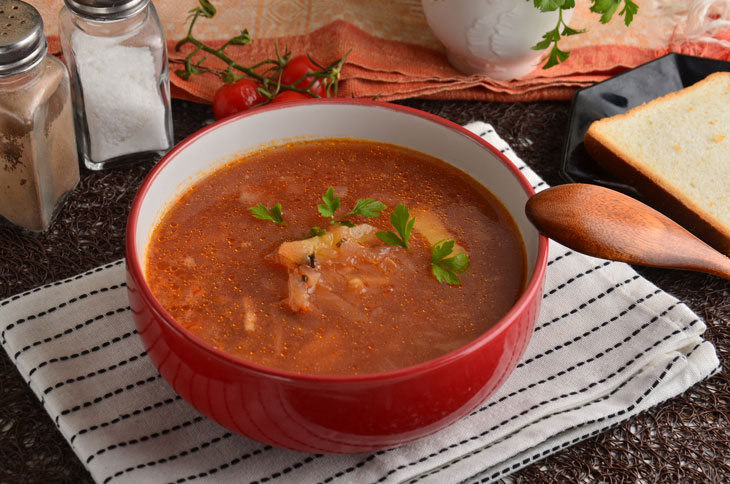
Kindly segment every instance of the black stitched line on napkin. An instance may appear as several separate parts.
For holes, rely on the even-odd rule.
[[[656,321],[660,317],[665,315],[679,304],[675,303],[659,315],[654,317],[621,341],[589,358],[536,382],[531,383],[502,397],[497,400],[491,401],[473,412],[470,416],[482,412],[519,394],[560,377],[600,358],[617,349],[630,340]],[[670,338],[688,329],[696,324],[699,320],[695,319],[682,329],[678,329],[666,335],[661,339],[656,341],[650,346],[639,352],[612,373],[602,379],[592,383],[582,389],[558,396],[551,399],[551,401],[555,401],[582,393],[617,376],[624,371],[632,364],[642,356]]]
[[[111,420],[89,426],[89,427],[82,429],[69,438],[71,445],[77,437],[85,434],[91,432],[117,424],[128,419],[171,404],[182,400],[182,396],[176,395],[174,397],[168,398],[143,407],[126,414],[122,414]]]
[[[302,460],[286,467],[280,471],[274,472],[271,476],[262,478],[258,480],[249,481],[249,484],[260,484],[274,480],[285,475],[310,463],[319,458],[324,457],[324,454],[313,454]],[[170,482],[167,484],[181,484],[188,481],[193,480],[211,475],[243,462],[244,458],[249,458],[251,454],[244,454],[244,456],[236,458],[226,463],[198,474],[194,474]],[[270,446],[262,450],[272,450]]]
[[[113,390],[102,395],[69,408],[62,410],[56,418],[56,424],[58,425],[59,421],[59,417],[74,413],[80,410],[94,405],[120,394],[133,389],[153,382],[161,378],[161,374],[157,374]]]
[[[607,400],[623,389],[627,385],[636,378],[637,374],[634,374],[608,393],[593,400],[584,403],[576,407],[561,410],[548,414],[533,422],[531,422],[515,430],[504,437],[491,442],[483,447],[478,448],[466,454],[459,456],[448,462],[408,481],[409,484],[416,482],[424,478],[438,473],[465,459],[477,454],[482,451],[487,450],[500,443],[502,443],[518,435],[526,429],[543,421],[556,416],[569,413],[576,410],[580,410]],[[407,465],[412,466],[417,463],[412,462]],[[677,357],[672,361],[676,361]]]
[[[497,144],[487,140],[485,140],[489,142],[503,154],[505,154],[510,160],[518,169],[518,170],[522,171],[528,167],[527,164],[516,155],[509,144],[505,141],[499,137],[499,140],[504,147],[502,148],[497,147]],[[484,138],[488,134],[495,133],[494,129],[490,128],[488,130],[478,133],[478,137]],[[511,152],[517,158],[513,158],[506,153]],[[536,186],[540,186],[545,183],[543,182]],[[537,187],[533,186],[533,190]]]
[[[107,367],[92,371],[84,375],[68,378],[52,385],[43,390],[44,395],[47,395],[51,392],[66,385],[70,385],[75,383],[82,382],[88,379],[114,371],[123,368],[130,363],[137,361],[146,356],[147,353],[144,351],[136,355],[133,355],[123,360],[121,360]]]
[[[105,265],[97,267],[91,270],[63,280],[57,281],[41,286],[35,288],[13,296],[0,302],[0,308],[26,296],[39,292],[42,290],[70,283],[91,275],[124,263],[126,259],[121,259]]]
[[[172,455],[132,466],[126,468],[106,477],[102,482],[105,484],[116,478],[128,473],[148,467],[152,467],[174,461],[178,459],[198,452],[214,445],[233,436],[229,431],[202,443]],[[247,455],[247,457],[261,453],[264,449],[256,449]],[[197,477],[204,477],[201,472]]]
[[[502,154],[506,155],[512,164],[521,172],[528,169],[528,165],[519,158],[515,159],[508,153],[514,154],[514,152],[508,144],[503,148],[498,148],[495,146]],[[536,190],[541,187],[547,185],[546,181],[540,180],[537,184],[531,185],[533,190]],[[484,134],[479,136],[484,137]]]
[[[386,451],[380,451],[378,452],[372,453],[365,458],[354,465],[349,467],[330,476],[324,479],[320,484],[326,484],[330,482],[354,471],[363,466],[368,462],[374,459],[376,456],[383,455]]]
[[[684,329],[678,330],[671,334],[666,336],[662,341],[656,341],[652,347],[648,348],[643,352],[641,352],[629,361],[626,365],[621,367],[614,375],[621,371],[622,371],[636,359],[640,357],[642,354],[656,346],[662,342],[668,339],[673,335],[678,334],[682,331],[685,331],[698,322],[698,320],[694,320],[687,325]],[[372,454],[367,457],[367,458],[344,471],[339,471],[337,477],[340,477],[350,469],[352,469],[348,471],[351,472],[358,468],[362,466],[373,459],[375,455],[381,455],[383,452]],[[674,303],[659,315],[655,316],[652,320],[653,321],[661,317],[666,315],[672,309],[678,305],[678,303]],[[564,398],[571,395],[579,393],[580,392],[571,392],[571,394],[565,395],[558,397],[554,397],[549,401],[555,401],[561,398]],[[422,462],[426,460],[431,457],[433,457],[438,454],[432,454],[431,456],[423,458],[418,461],[410,464],[412,465]],[[617,344],[620,346],[625,342],[631,339],[633,337],[629,337],[621,342]],[[596,385],[593,383],[587,386],[584,391],[586,391]],[[386,474],[385,479],[389,475],[402,469],[399,468],[389,474]],[[470,438],[466,441],[462,442],[462,444],[467,442],[468,440],[472,440],[479,437],[478,436]],[[598,354],[604,354],[610,351],[610,348],[605,351]],[[190,478],[186,478],[183,480],[179,480],[176,482],[184,482]],[[268,480],[271,478],[267,478],[257,482],[264,482],[264,480]],[[633,335],[634,336],[639,333],[635,331]],[[646,324],[645,323],[644,327],[648,326],[650,322]],[[508,422],[506,421],[499,425],[503,425]],[[329,482],[333,479],[323,481],[325,482]],[[512,419],[508,419],[508,421],[513,419],[519,417],[513,417]],[[544,405],[550,402],[543,402]],[[603,379],[600,383],[604,382]],[[612,376],[606,377],[611,378]],[[596,356],[595,358],[601,356]]]
[[[603,397],[572,409],[566,409],[544,417],[523,427],[506,437],[458,457],[442,466],[408,481],[409,484],[415,483],[424,478],[441,472],[461,461],[479,454],[499,443],[512,438],[527,428],[534,425],[547,418],[581,409],[607,399],[618,391],[635,377],[632,377]],[[689,358],[694,351],[703,343],[698,343],[685,356],[677,355],[667,364],[662,372],[642,394],[638,396],[634,403],[616,412],[594,419],[588,420],[577,425],[569,427],[561,432],[572,431],[590,425],[603,422],[609,419],[626,415],[633,411],[648,395],[652,393],[663,380],[678,360]],[[525,465],[531,461],[532,457],[519,462],[481,481],[490,480],[505,472],[512,472]],[[589,436],[590,432],[587,436],[576,437],[567,444],[572,445]],[[555,446],[556,451],[563,446]]]
[[[119,289],[126,286],[126,283],[122,283],[93,290],[87,293],[83,293],[57,305],[46,309],[35,314],[26,316],[11,323],[0,333],[0,337],[3,345],[7,343],[6,334],[13,329],[27,322],[33,321],[56,311],[57,310],[85,300],[86,298],[110,291],[111,290]]]
[[[324,454],[315,454],[299,462],[288,466],[280,471],[274,472],[270,476],[261,478],[261,479],[250,481],[249,484],[262,484],[278,478],[291,471],[295,469],[297,464],[301,464],[302,465],[307,464],[317,459],[324,457]]]
[[[597,385],[605,382],[626,370],[630,365],[644,354],[673,336],[687,330],[700,320],[695,319],[682,329],[674,331],[633,357],[614,372],[598,382],[594,382],[583,388],[569,393],[554,397],[518,414],[512,416],[480,434],[450,445],[410,463],[402,465],[387,472],[379,482],[385,479],[390,475],[404,468],[421,463],[446,451],[467,443],[483,436],[535,409],[558,400],[586,392]],[[538,382],[534,382],[482,407],[470,415],[476,414],[541,384],[548,382],[600,357],[595,356],[550,376]],[[628,342],[639,333],[658,319],[666,315],[680,303],[674,302],[661,313],[655,316],[630,335],[611,347],[599,353],[599,355],[604,355]],[[365,460],[357,463],[353,468],[363,467]]]
[[[188,427],[192,425],[207,420],[203,415],[199,415],[193,418],[164,429],[156,431],[146,435],[131,439],[114,443],[98,450],[92,454],[86,459],[86,463],[88,464],[96,457],[118,448],[125,448],[140,443],[142,443],[160,438]]]
[[[575,429],[601,422],[614,417],[628,414],[639,405],[641,401],[653,391],[664,378],[674,365],[683,356],[679,355],[670,361],[662,372],[644,393],[637,398],[634,403],[619,411],[612,414],[605,415],[597,419],[592,419],[566,429],[563,431],[571,431]],[[419,476],[409,481],[409,484],[416,482],[429,475],[433,475],[442,471],[460,461],[478,454],[490,448],[499,442],[502,442],[512,437],[524,429],[542,420],[541,419],[524,427],[497,442],[493,442],[484,447],[476,449],[468,453],[458,457],[442,466],[433,470],[427,474]],[[592,405],[606,398],[602,397],[575,408],[578,409],[584,408],[588,405]],[[552,416],[570,412],[575,409],[566,409],[544,417],[546,418]],[[510,467],[511,472],[522,466],[522,463],[517,463]],[[685,358],[692,354],[701,344],[697,344]],[[620,387],[625,386],[633,377],[622,383]]]
[[[557,262],[570,256],[574,254],[574,252],[569,250],[564,253],[551,259],[547,262],[547,266],[550,266]]]
[[[639,353],[607,378],[592,383],[582,389],[558,396],[550,399],[512,416],[487,430],[463,440],[458,443],[449,445],[430,455],[429,458],[433,457],[448,450],[456,448],[484,436],[509,422],[526,415],[528,411],[532,411],[544,404],[550,403],[566,397],[582,393],[595,386],[604,383],[608,379],[627,369],[630,364],[643,354],[657,346],[672,337],[685,331],[698,322],[699,320],[695,319],[687,326],[681,330],[677,330],[661,339],[657,341],[650,347]],[[384,477],[414,464],[413,462],[401,465],[397,468],[390,471]],[[482,411],[487,407],[483,407],[478,411]]]
[[[547,456],[560,450],[573,445],[587,438],[594,436],[631,418],[631,415],[625,415],[625,417],[604,427],[592,431],[592,432],[576,437],[570,441],[565,442],[552,448],[543,451],[526,458],[521,461],[520,468],[531,462]],[[515,465],[509,468],[503,469],[487,478],[483,478],[480,482],[484,483],[503,475],[512,472],[516,470]],[[655,388],[658,383],[665,377],[667,372],[671,369],[671,365],[675,363],[677,359],[682,357],[680,355],[671,362],[669,367],[665,371],[658,379],[653,386]],[[688,358],[699,347],[708,343],[704,341],[693,348],[684,358]],[[599,423],[604,419],[597,419],[593,421],[581,424],[581,426],[593,423]],[[633,404],[634,409],[646,395]],[[708,376],[708,378],[715,374],[716,370]],[[572,430],[580,426],[576,426],[566,430]],[[620,414],[622,412],[616,412],[614,415]],[[611,418],[609,415],[605,418]]]
[[[547,350],[521,362],[516,367],[516,369],[521,368],[530,364],[535,361],[578,342],[614,322],[625,316],[630,312],[656,295],[662,292],[659,288],[643,297],[638,299],[619,313],[604,321],[598,325],[594,326],[589,330],[557,345]]]
[[[631,305],[632,308],[638,305],[638,304],[642,302],[641,298],[638,302]],[[114,448],[115,448],[119,446],[118,444],[113,444],[109,447]],[[628,311],[629,310],[625,310],[620,313],[621,315],[625,315]],[[93,458],[95,456],[91,456],[87,462],[90,462]],[[666,314],[671,308],[663,312],[662,315]],[[647,298],[652,296],[654,294],[648,294]],[[356,466],[355,468],[359,467],[363,465],[364,465],[364,461],[360,466]],[[612,319],[612,320],[616,319],[618,316]],[[605,326],[606,322],[601,326]],[[596,356],[596,358],[597,358],[601,356]],[[98,453],[103,453],[104,451],[100,452]]]
[[[13,359],[17,361],[18,357],[27,351],[40,345],[54,341],[59,339],[96,322],[119,313],[125,312],[130,310],[130,306],[126,306],[105,312],[76,325],[52,336],[47,337],[25,346],[14,354]]]
[[[597,382],[593,382],[584,388],[554,397],[543,403],[547,404],[585,392],[599,384],[603,383],[625,371],[629,366],[647,352],[674,336],[687,330],[700,321],[695,318],[683,328],[675,330],[638,353],[612,373]],[[388,471],[379,482],[398,471],[437,456],[449,450],[460,446],[477,439],[519,417],[523,415],[524,411],[504,420],[486,431],[445,447],[409,464],[403,464],[396,468]],[[597,358],[595,356],[536,382],[530,384],[512,392],[495,401],[491,401],[474,412],[470,415],[479,413],[537,386],[553,380]],[[640,333],[644,329],[680,304],[675,302],[643,325],[637,330],[613,346],[599,353],[603,355],[621,346]],[[529,409],[531,411],[539,407]]]
[[[632,277],[617,283],[597,295],[582,303],[578,306],[570,310],[565,313],[537,326],[534,331],[536,332],[546,328],[551,325],[576,313],[610,294],[616,290],[641,278],[638,274]],[[661,290],[657,290],[655,294],[662,292]]]
[[[37,371],[48,365],[60,362],[71,360],[105,349],[126,339],[133,335],[137,334],[137,330],[133,330],[115,337],[100,344],[69,355],[51,358],[50,360],[43,361],[29,371],[28,377],[31,377]]]
[[[586,276],[591,274],[596,271],[604,268],[608,266],[613,263],[610,261],[606,261],[602,263],[584,271],[573,276],[551,289],[543,295],[543,299],[545,299],[575,282]]]

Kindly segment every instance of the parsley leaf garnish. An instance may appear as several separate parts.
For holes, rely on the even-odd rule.
[[[310,230],[308,237],[321,236],[325,235],[326,234],[326,230],[321,228],[317,226],[313,226]]]
[[[321,199],[326,203],[317,205],[318,212],[325,218],[332,218],[330,224],[337,224],[349,227],[355,227],[354,223],[348,220],[344,220],[338,221],[334,220],[335,213],[339,208],[341,204],[341,199],[334,196],[334,189],[330,186]],[[369,218],[378,217],[383,210],[387,209],[387,206],[381,202],[371,198],[358,199],[353,209],[344,216],[359,215]]]
[[[467,254],[462,252],[452,257],[448,257],[453,251],[455,244],[454,240],[443,240],[434,244],[432,248],[432,257],[431,259],[432,271],[434,275],[440,283],[446,282],[452,285],[460,285],[461,282],[456,273],[462,273],[468,268],[469,260]]]
[[[380,216],[383,210],[387,209],[386,205],[379,201],[371,198],[366,198],[357,200],[354,208],[348,213],[345,215],[361,215],[368,218],[372,218]]]
[[[330,186],[326,192],[322,197],[322,200],[326,203],[317,205],[318,212],[324,217],[327,218],[333,218],[336,211],[340,205],[340,198],[334,196],[334,189]]]
[[[364,199],[358,199],[353,209],[345,215],[360,215],[368,218],[372,218],[380,216],[383,210],[387,209],[387,206],[381,202],[371,198],[366,198]],[[355,224],[348,220],[342,220],[334,223],[354,228]]]
[[[408,209],[401,203],[395,207],[394,211],[390,214],[390,222],[396,230],[397,234],[390,230],[377,232],[376,236],[388,245],[397,245],[409,249],[408,241],[415,222],[415,217],[411,218]]]
[[[282,215],[282,208],[280,203],[278,203],[268,210],[265,205],[260,203],[257,205],[249,208],[255,218],[265,220],[269,220],[275,223],[279,224],[283,224],[284,222]]]

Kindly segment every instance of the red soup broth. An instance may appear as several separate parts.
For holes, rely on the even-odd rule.
[[[146,278],[162,306],[187,329],[220,350],[261,365],[301,373],[330,374],[362,374],[394,370],[441,356],[477,338],[504,316],[523,291],[526,278],[526,251],[518,229],[506,209],[489,191],[460,170],[428,155],[393,145],[353,139],[330,139],[291,143],[258,151],[222,166],[192,185],[168,208],[153,233],[147,253]],[[453,239],[457,251],[466,251],[470,262],[467,270],[458,275],[461,285],[440,284],[432,272],[431,259],[433,238]],[[394,230],[389,216],[400,202],[417,218],[407,248],[386,245],[374,232]],[[330,223],[317,209],[329,187],[342,202],[334,220],[350,220],[355,228]],[[388,207],[376,218],[347,214],[360,198],[378,199]],[[259,204],[269,208],[281,203],[284,224],[255,218],[249,208]],[[310,238],[313,226],[326,230],[326,235]]]

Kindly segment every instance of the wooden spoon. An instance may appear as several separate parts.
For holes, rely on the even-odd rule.
[[[526,215],[540,232],[560,243],[579,252],[600,258],[647,266],[699,271],[730,279],[730,259],[714,249],[662,214],[635,199],[610,189],[588,184],[566,184],[547,189],[531,197],[526,204]]]

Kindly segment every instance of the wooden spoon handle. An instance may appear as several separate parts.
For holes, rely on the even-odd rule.
[[[730,259],[703,242],[667,217],[637,200],[610,189],[594,185],[582,184],[566,184],[547,189],[535,195],[528,200],[525,210],[528,218],[543,234],[572,249],[596,257],[647,266],[700,271],[730,279]]]

